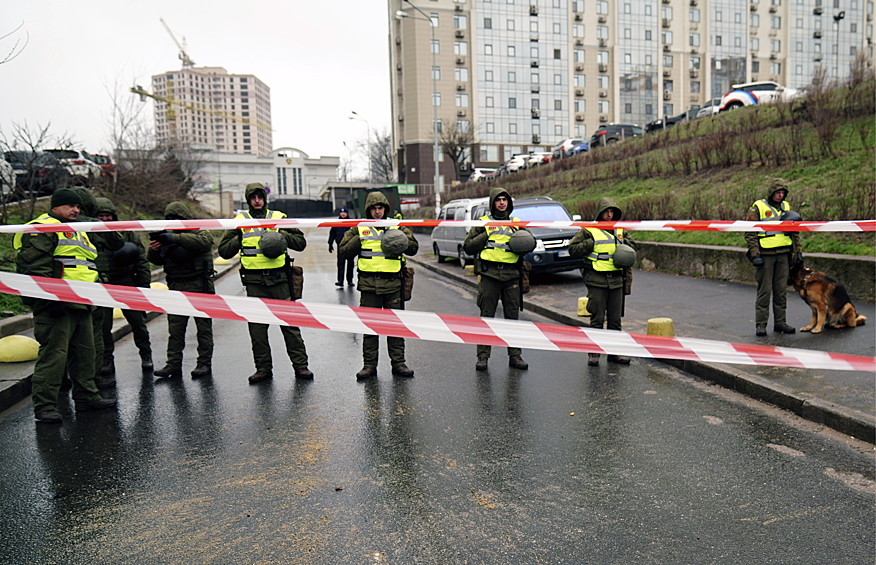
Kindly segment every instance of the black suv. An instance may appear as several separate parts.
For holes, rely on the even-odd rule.
[[[589,143],[591,151],[595,147],[608,145],[630,138],[644,135],[644,130],[640,127],[634,124],[611,124],[607,125],[601,125],[592,136]]]
[[[572,238],[579,230],[575,228],[529,228],[536,239],[536,249],[523,258],[531,264],[533,272],[557,272],[579,270],[584,267],[584,259],[574,259],[569,256],[569,245]],[[580,216],[573,218],[561,203],[548,197],[526,197],[513,200],[513,216],[524,221],[567,221],[580,220]],[[475,208],[472,217],[479,218],[488,213],[488,204],[484,203]]]
[[[64,166],[51,154],[42,152],[20,151],[8,151],[3,154],[4,159],[12,165],[16,178],[15,197],[21,198],[34,196],[50,195],[58,188],[69,186],[70,182],[70,175]]]

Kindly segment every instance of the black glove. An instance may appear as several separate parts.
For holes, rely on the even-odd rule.
[[[172,238],[173,238],[172,234],[166,231],[157,233],[154,239],[163,246],[167,246],[172,244]]]
[[[57,319],[66,316],[66,308],[64,302],[53,301],[48,304],[47,308],[47,312],[50,318]]]
[[[333,251],[333,246],[330,242],[328,247],[329,253],[332,253]]]
[[[751,262],[753,266],[757,268],[761,268],[764,264],[764,262],[763,258],[759,255],[751,258]]]
[[[803,263],[803,253],[801,252],[797,252],[796,257],[795,255],[794,265],[798,265]]]

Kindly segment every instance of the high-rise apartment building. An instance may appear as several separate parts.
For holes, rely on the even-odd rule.
[[[809,83],[817,66],[826,69],[829,78],[844,78],[858,53],[873,59],[873,0],[410,0],[389,0],[391,85],[393,128],[400,182],[431,185],[434,177],[433,103],[437,109],[437,128],[441,131],[450,126],[475,131],[476,143],[470,160],[476,166],[495,166],[517,153],[548,150],[566,137],[588,138],[601,124],[619,122],[643,125],[664,116],[672,116],[726,94],[732,84],[771,79],[796,89]],[[453,166],[441,155],[439,170],[447,185],[453,179]]]
[[[158,144],[176,142],[189,146],[208,148],[221,153],[269,155],[272,149],[270,88],[253,75],[230,74],[222,67],[191,67],[152,76],[152,86],[155,99],[155,133]]]

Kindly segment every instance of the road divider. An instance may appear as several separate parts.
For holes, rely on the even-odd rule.
[[[214,295],[91,283],[0,272],[0,293],[97,306],[299,327],[358,334],[372,334],[459,344],[482,344],[500,347],[516,347],[554,351],[581,352],[747,365],[761,365],[876,372],[876,357],[688,338],[674,338],[562,325],[402,310],[378,309],[299,301],[295,302],[239,296]]]

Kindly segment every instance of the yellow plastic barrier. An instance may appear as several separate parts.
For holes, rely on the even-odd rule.
[[[38,342],[32,338],[20,335],[11,335],[0,339],[0,362],[7,363],[32,361],[36,359],[39,348]]]
[[[652,318],[647,321],[647,335],[674,337],[675,336],[674,329],[674,324],[672,318]]]

